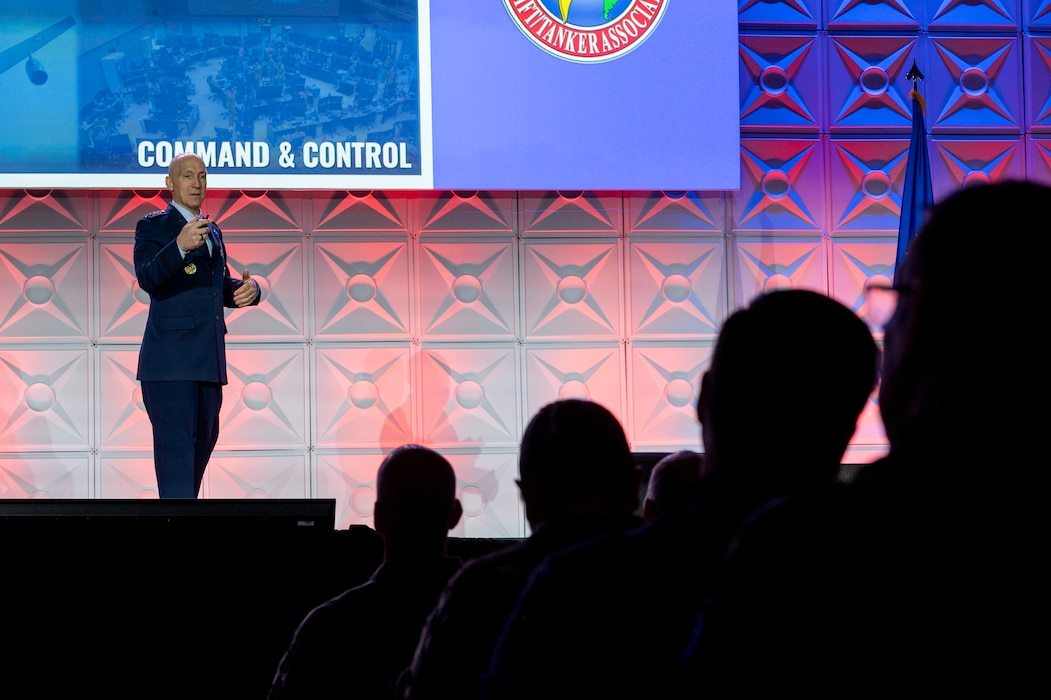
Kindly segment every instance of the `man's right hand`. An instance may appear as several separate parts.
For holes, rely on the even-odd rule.
[[[180,249],[185,252],[190,252],[205,244],[205,241],[208,234],[208,227],[211,222],[208,218],[200,218],[198,217],[184,226],[177,238],[177,243]]]

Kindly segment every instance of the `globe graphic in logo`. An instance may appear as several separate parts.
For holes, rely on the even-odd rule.
[[[562,18],[565,23],[571,23],[576,26],[583,27],[596,27],[615,20],[626,11],[631,4],[630,0],[543,0],[542,4],[556,17]]]

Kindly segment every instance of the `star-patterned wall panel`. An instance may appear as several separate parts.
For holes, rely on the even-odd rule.
[[[1051,183],[1051,2],[1047,0],[739,0],[740,189],[725,192],[617,191],[322,191],[212,190],[205,209],[223,228],[233,273],[248,269],[262,288],[260,307],[227,311],[230,384],[225,388],[220,439],[201,492],[204,498],[335,498],[338,526],[371,522],[377,465],[391,448],[410,442],[431,445],[450,457],[466,512],[454,536],[517,537],[528,531],[515,483],[518,443],[531,414],[550,400],[576,396],[603,403],[619,417],[635,452],[703,449],[695,409],[697,390],[725,316],[767,290],[795,286],[825,292],[852,308],[883,339],[863,294],[866,283],[891,280],[911,125],[910,89],[923,96],[935,196],[978,182],[1023,178]],[[0,498],[155,498],[151,430],[134,373],[149,300],[135,281],[131,249],[137,219],[168,204],[161,180],[153,190],[0,190]],[[887,449],[875,394],[861,417],[845,463],[871,462]],[[756,410],[792,404],[774,389],[756,399]],[[914,63],[924,79],[905,78]]]

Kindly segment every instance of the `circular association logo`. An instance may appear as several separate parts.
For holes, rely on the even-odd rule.
[[[578,63],[596,63],[610,61],[621,57],[638,47],[650,37],[664,13],[669,0],[504,0],[505,7],[520,30],[538,47],[557,58]]]

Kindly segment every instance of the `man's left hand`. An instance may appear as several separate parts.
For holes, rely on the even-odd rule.
[[[250,305],[256,300],[259,294],[259,288],[257,283],[253,280],[249,278],[243,280],[243,284],[234,291],[233,300],[237,307],[242,307]]]

